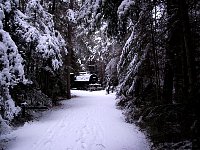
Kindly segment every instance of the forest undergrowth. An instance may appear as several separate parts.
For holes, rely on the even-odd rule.
[[[189,150],[193,149],[195,150],[199,148],[198,142],[199,140],[199,120],[197,115],[195,115],[194,106],[183,104],[174,104],[162,105],[152,106],[148,103],[149,104],[141,104],[139,108],[132,104],[127,105],[126,108],[120,107],[123,105],[121,100],[117,105],[120,108],[124,109],[124,113],[127,122],[136,124],[146,133],[152,144],[151,147],[154,150],[167,150],[171,149],[182,150]]]

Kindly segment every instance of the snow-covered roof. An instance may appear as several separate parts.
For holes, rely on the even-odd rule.
[[[80,75],[76,76],[75,82],[76,81],[89,81],[90,79],[91,74],[84,72],[85,73],[81,72]]]

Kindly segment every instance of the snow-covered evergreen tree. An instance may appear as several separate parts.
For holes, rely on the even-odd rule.
[[[24,100],[26,101],[33,96],[27,96],[31,94],[27,91],[25,92],[27,99],[23,99],[19,100],[18,94],[22,94],[19,87],[18,83],[26,84],[25,75],[30,80],[29,85],[31,83],[38,88],[41,87],[45,89],[50,86],[44,85],[50,83],[43,83],[40,78],[42,78],[45,76],[44,72],[46,72],[46,77],[48,76],[49,79],[55,76],[56,71],[63,65],[61,53],[63,50],[66,56],[67,53],[66,44],[59,32],[55,30],[53,16],[46,11],[42,6],[39,0],[31,0],[23,4],[23,12],[17,8],[19,8],[19,1],[4,0],[6,1],[0,1],[0,82],[0,94],[1,118],[11,121],[15,115],[20,111],[20,107],[16,107],[11,95],[18,100],[18,104]],[[40,104],[41,97],[36,99]],[[42,95],[37,92],[36,93],[38,95]],[[36,91],[33,88],[32,91]]]
[[[54,29],[54,27],[53,16],[46,11],[41,5],[39,0],[31,0],[26,4],[25,14],[23,14],[19,11],[16,12],[15,23],[16,21],[17,30],[19,35],[24,39],[26,43],[29,43],[35,45],[35,47],[31,47],[35,53],[39,53],[36,55],[41,55],[41,57],[44,61],[50,59],[51,64],[47,64],[55,70],[59,68],[62,64],[61,51],[65,51],[65,42],[59,32]]]
[[[5,18],[5,13],[7,14],[11,13],[11,10],[14,4],[12,1],[6,1],[2,2],[1,0],[0,5],[0,122],[0,132],[2,132],[1,130],[4,130],[5,124],[5,120],[10,121],[17,115],[20,110],[20,108],[16,106],[10,94],[10,90],[9,89],[16,85],[20,82],[22,82],[26,85],[27,80],[25,79],[24,72],[23,60],[14,41],[12,39],[9,33],[4,30]],[[4,124],[4,127],[1,126]]]
[[[61,67],[63,64],[63,57],[66,57],[67,53],[66,42],[62,36],[61,36],[60,32],[55,29],[55,23],[54,25],[53,15],[47,12],[48,10],[42,6],[46,6],[45,1],[42,5],[40,0],[31,0],[25,3],[24,12],[23,14],[20,10],[16,10],[14,19],[15,21],[15,32],[16,32],[13,36],[16,40],[17,45],[21,48],[21,52],[25,60],[25,72],[28,78],[32,81],[34,86],[41,89],[43,93],[52,98],[55,93],[51,91],[57,83],[56,76],[60,73]],[[47,82],[43,82],[45,79]]]

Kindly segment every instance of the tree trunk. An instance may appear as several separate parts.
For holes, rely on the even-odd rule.
[[[168,59],[165,64],[165,74],[164,72],[165,76],[164,79],[163,94],[163,102],[164,104],[168,104],[172,103],[172,99],[173,83],[173,69],[171,61],[171,60],[170,58],[168,62]],[[171,54],[169,53],[171,52],[166,52],[166,56],[167,54],[169,58]]]
[[[72,38],[73,38],[72,36],[73,32],[73,28],[71,23],[69,20],[68,27],[68,32],[67,36],[68,42],[68,47],[67,62],[67,66],[68,64],[67,69],[67,98],[70,99],[71,99],[71,93],[70,89],[71,85],[70,80],[71,64],[72,55],[73,45]],[[70,9],[74,10],[73,9],[73,0],[70,0]]]
[[[185,84],[188,86],[188,90],[189,98],[191,98],[194,93],[194,82],[196,79],[195,71],[194,56],[192,55],[194,52],[192,45],[192,41],[190,37],[191,37],[191,33],[189,25],[188,8],[187,4],[186,4],[185,0],[181,0],[183,1],[180,1],[180,8],[181,6],[180,12],[183,30],[183,44],[185,52],[186,60],[185,59],[186,65],[186,70],[185,75],[187,78],[188,83]]]
[[[158,102],[160,98],[159,96],[160,84],[159,73],[158,58],[158,53],[156,47],[155,39],[156,31],[157,24],[156,21],[156,17],[157,11],[155,6],[156,6],[154,2],[154,13],[155,15],[153,20],[152,18],[151,27],[151,39],[152,43],[153,57],[154,61],[153,59],[154,65],[155,80],[156,86],[156,102]]]
[[[53,0],[52,9],[52,14],[54,14],[56,6],[55,7],[56,3],[56,0]]]
[[[178,63],[181,61],[177,61],[178,64],[175,65],[175,60],[180,57],[179,52],[177,55],[177,51],[179,48],[180,44],[180,40],[179,33],[180,35],[179,27],[180,27],[177,20],[178,20],[177,15],[177,1],[171,0],[167,0],[167,11],[169,20],[167,25],[169,29],[168,36],[168,38],[166,50],[166,57],[164,78],[163,95],[163,101],[165,104],[172,103],[173,85],[173,80],[176,75],[176,81],[178,80],[178,74],[182,74],[177,72],[181,72],[182,69],[178,68],[178,66],[180,67],[182,66]],[[176,92],[178,88],[178,82],[175,82],[175,83],[176,88],[175,86]],[[178,69],[179,70],[175,70],[174,68]]]
[[[189,97],[191,97],[194,85],[194,81],[195,77],[194,72],[194,66],[192,54],[192,48],[190,44],[191,42],[189,37],[190,33],[187,4],[186,6],[186,0],[167,0],[167,9],[168,15],[170,19],[168,21],[169,32],[168,39],[168,44],[166,52],[166,58],[167,56],[169,61],[168,61],[171,65],[171,67],[173,64],[173,73],[174,73],[170,80],[165,82],[164,85],[164,93],[163,92],[164,100],[167,95],[166,91],[173,90],[172,88],[170,89],[165,89],[166,88],[168,87],[167,84],[172,84],[174,85],[174,98],[175,102],[180,103],[185,103],[189,102]],[[166,79],[167,77],[168,76],[166,72],[165,77]],[[169,67],[170,65],[166,64],[166,67]],[[165,70],[169,70],[169,68],[167,69]],[[168,54],[171,53],[170,55]]]

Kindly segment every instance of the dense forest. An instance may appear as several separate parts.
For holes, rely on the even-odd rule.
[[[138,124],[141,129],[145,131],[153,143],[152,149],[200,149],[200,135],[199,104],[200,90],[200,1],[196,0],[0,0],[0,134],[4,134],[15,121],[20,119],[22,107],[22,103],[34,106],[46,106],[50,107],[56,104],[56,100],[63,99],[71,99],[70,88],[70,73],[75,73],[79,71],[87,71],[89,65],[95,65],[96,72],[103,87],[107,87],[114,86],[117,94],[117,107],[123,110],[127,122]]]

